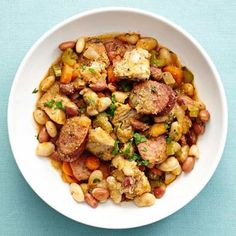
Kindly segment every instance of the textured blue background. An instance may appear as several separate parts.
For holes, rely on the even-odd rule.
[[[236,122],[234,118],[236,106],[236,55],[235,51],[236,35],[236,2],[219,0],[212,1],[208,0],[203,1],[183,0],[174,1],[162,0],[139,1],[135,0],[119,1],[110,1],[106,0],[94,1],[86,0],[42,1],[22,0],[15,1],[0,0],[0,86],[0,211],[0,235],[122,235],[208,235],[236,235],[236,155],[235,148]],[[216,65],[221,76],[227,95],[229,110],[229,133],[223,157],[212,179],[203,191],[189,204],[184,208],[170,217],[161,221],[144,227],[123,231],[98,229],[77,223],[59,214],[45,204],[31,189],[25,182],[16,165],[9,144],[7,130],[7,108],[8,98],[12,82],[17,69],[23,57],[35,41],[46,31],[59,22],[77,13],[90,9],[104,6],[125,6],[141,8],[164,16],[175,22],[184,28],[198,40],[206,50]]]

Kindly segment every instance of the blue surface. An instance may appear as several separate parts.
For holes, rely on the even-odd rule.
[[[1,54],[0,65],[0,188],[0,235],[113,235],[189,235],[225,235],[229,236],[236,235],[236,189],[235,185],[236,177],[236,143],[234,135],[236,134],[236,91],[236,55],[235,51],[236,35],[236,1],[209,1],[186,1],[182,0],[176,1],[161,0],[139,1],[135,0],[125,1],[90,1],[68,0],[60,1],[0,0],[0,50]],[[185,29],[197,39],[206,50],[216,65],[221,76],[227,95],[229,110],[229,133],[223,157],[213,177],[204,190],[187,206],[173,215],[159,222],[144,227],[122,231],[98,229],[77,223],[59,214],[45,204],[31,189],[24,180],[15,163],[9,144],[7,130],[7,108],[8,98],[12,82],[18,66],[26,53],[35,41],[45,32],[59,22],[81,11],[103,6],[127,6],[141,8],[165,16]]]

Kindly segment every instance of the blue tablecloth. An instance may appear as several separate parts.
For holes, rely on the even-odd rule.
[[[0,0],[0,7],[0,130],[0,235],[122,235],[196,235],[228,235],[236,235],[236,154],[235,149],[236,121],[235,117],[236,113],[236,44],[236,2],[215,0],[196,1],[192,0],[186,1],[182,0],[174,1],[159,0],[139,1],[134,0],[114,1],[102,0],[98,1],[86,0],[37,1],[29,0]],[[29,187],[18,170],[9,145],[7,129],[7,110],[8,98],[12,82],[17,69],[24,55],[36,40],[46,31],[59,22],[79,12],[101,6],[124,6],[135,7],[148,10],[166,17],[183,27],[199,41],[209,54],[216,65],[220,74],[226,91],[229,108],[229,133],[223,157],[212,179],[203,191],[188,205],[173,215],[159,222],[144,227],[122,231],[98,229],[75,222],[59,214],[45,204]]]

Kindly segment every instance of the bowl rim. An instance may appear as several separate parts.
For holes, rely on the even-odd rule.
[[[177,25],[177,24],[158,14],[136,8],[128,7],[102,7],[89,10],[83,11],[63,20],[59,23],[52,27],[48,30],[37,40],[33,44],[29,50],[28,50],[20,64],[14,77],[9,96],[8,103],[7,119],[8,133],[9,140],[13,156],[20,171],[25,180],[31,188],[45,203],[58,212],[63,215],[77,222],[85,224],[90,226],[102,228],[117,229],[123,229],[139,227],[153,223],[163,219],[173,214],[178,211],[185,206],[190,202],[200,193],[210,180],[215,172],[223,154],[224,148],[225,147],[228,129],[228,110],[226,97],[222,81],[221,82],[220,76],[214,64],[208,55],[205,50],[197,41],[197,40],[181,27]],[[216,157],[210,172],[208,174],[204,179],[203,184],[199,187],[197,192],[193,194],[182,204],[175,209],[175,211],[169,212],[165,214],[158,220],[154,219],[148,222],[140,223],[138,225],[122,226],[117,227],[100,225],[96,223],[92,224],[86,221],[81,220],[79,221],[75,218],[64,212],[60,211],[50,204],[48,200],[41,197],[37,190],[30,183],[25,176],[20,166],[20,162],[18,158],[16,158],[17,154],[13,147],[13,134],[10,127],[11,126],[10,121],[11,112],[14,96],[14,92],[16,89],[17,83],[28,59],[34,51],[46,38],[65,25],[73,21],[83,17],[88,16],[99,13],[105,13],[107,12],[119,12],[134,13],[154,18],[176,29],[180,33],[191,41],[194,45],[197,48],[208,63],[214,75],[215,80],[219,89],[223,112],[222,113],[222,136],[219,142],[220,145],[217,157]]]

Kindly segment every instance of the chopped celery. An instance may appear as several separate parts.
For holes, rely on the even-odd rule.
[[[61,69],[59,65],[57,64],[56,64],[52,66],[53,71],[56,77],[60,77],[61,75]]]
[[[69,65],[72,66],[76,63],[76,61],[78,58],[77,54],[70,48],[69,48],[65,50],[62,55],[62,60],[64,63]]]
[[[178,142],[172,141],[171,142],[167,144],[167,147],[166,152],[168,156],[174,155],[176,152],[180,151],[181,147],[181,146]]]
[[[194,76],[190,70],[186,67],[183,67],[182,70],[183,70],[184,82],[185,83],[190,83],[194,80]]]
[[[158,59],[157,56],[157,51],[153,50],[151,53],[151,56],[150,63],[152,66],[161,67],[165,66],[166,62],[165,59],[162,58]]]
[[[192,117],[198,117],[199,112],[199,108],[197,106],[189,105],[188,104],[189,116]]]

